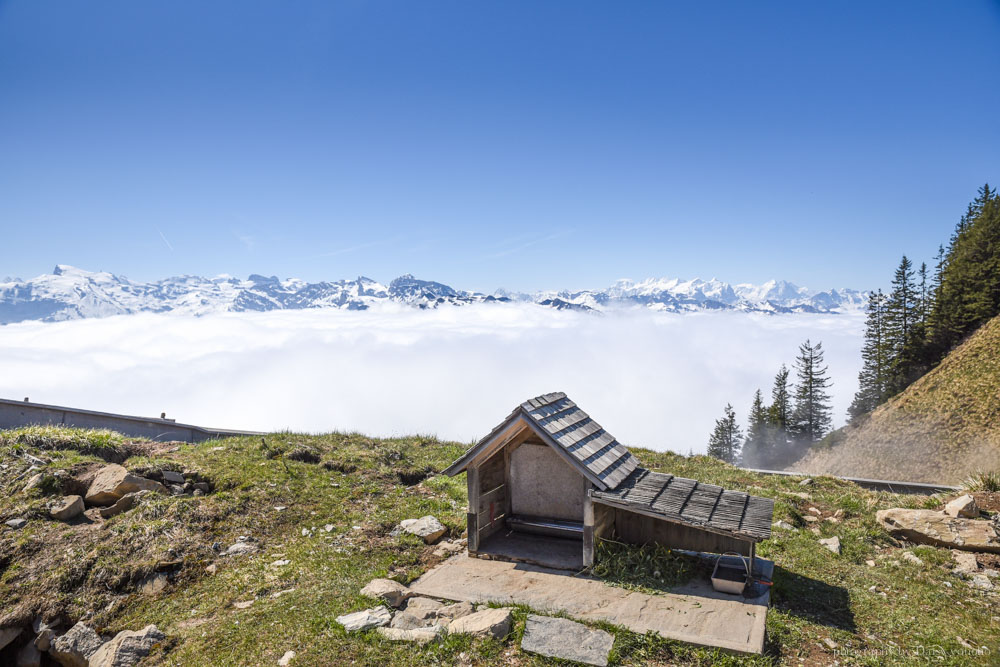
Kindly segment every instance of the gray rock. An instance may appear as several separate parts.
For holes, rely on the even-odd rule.
[[[774,526],[783,530],[796,531],[797,529],[791,524],[783,520],[780,520],[772,524],[773,528]]]
[[[371,581],[359,592],[363,595],[383,599],[391,606],[397,608],[414,595],[412,591],[404,585],[391,579],[379,578]]]
[[[445,631],[444,627],[440,625],[434,625],[426,628],[403,629],[392,627],[381,627],[377,628],[377,632],[382,636],[392,641],[408,641],[420,644],[425,644],[442,636]]]
[[[427,628],[436,622],[436,619],[430,619],[423,617],[418,617],[406,611],[402,611],[395,614],[390,622],[389,627],[402,630],[407,630]]]
[[[242,541],[238,541],[221,553],[222,556],[229,556],[249,554],[255,552],[259,549],[256,545]]]
[[[167,637],[156,626],[151,624],[138,631],[121,631],[111,640],[99,648],[90,658],[89,667],[131,667],[147,656],[155,645],[163,641]]]
[[[979,518],[980,512],[973,497],[968,494],[964,494],[947,503],[944,508],[944,512],[951,517]]]
[[[138,504],[141,498],[150,492],[143,490],[135,492],[128,493],[123,496],[111,506],[102,508],[99,511],[101,517],[107,519],[131,509]]]
[[[186,481],[182,473],[169,470],[162,470],[161,473],[164,482],[171,484],[184,484]]]
[[[416,535],[422,538],[426,544],[433,544],[439,540],[448,530],[433,516],[428,515],[417,519],[406,519],[400,522],[398,526],[391,531],[391,536],[398,536],[404,532]]]
[[[819,540],[819,543],[825,547],[832,552],[839,555],[841,552],[841,545],[839,537],[835,536],[833,537]]]
[[[40,667],[41,663],[41,652],[36,648],[32,642],[30,642],[21,648],[16,657],[15,663],[16,667]]]
[[[64,667],[87,667],[90,659],[104,643],[94,630],[79,621],[65,634],[54,639],[51,644],[49,650],[50,655]]]
[[[988,591],[992,591],[994,587],[992,583],[985,574],[974,574],[969,584],[973,589]]]
[[[5,524],[9,527],[13,529],[18,529],[22,528],[27,524],[27,520],[23,518],[15,518],[15,519],[6,520]]]
[[[335,619],[337,623],[341,624],[347,632],[353,632],[366,630],[387,625],[391,620],[392,616],[390,611],[382,605],[374,608],[340,616]]]
[[[54,519],[64,521],[74,518],[82,513],[85,509],[83,498],[78,495],[70,495],[63,498],[50,507],[49,514]]]
[[[0,649],[2,649],[13,641],[23,632],[21,627],[13,626],[15,627],[10,627],[0,628]]]
[[[966,551],[980,551],[1000,553],[1000,534],[992,521],[953,517],[941,512],[929,510],[894,508],[876,511],[876,521],[893,536],[913,542],[958,549]]]
[[[800,486],[805,486],[809,485],[813,483],[813,479],[809,478],[808,478],[801,480],[799,483]]]
[[[30,478],[29,478],[22,490],[25,494],[32,490],[40,486],[44,478],[43,473],[37,473]]]
[[[437,618],[452,620],[466,616],[475,612],[474,606],[468,602],[460,602],[452,604],[446,605],[438,609],[436,613]]]
[[[497,639],[501,639],[509,633],[512,625],[512,608],[488,608],[453,620],[448,627],[449,634],[470,634],[474,636],[490,636]]]
[[[406,607],[406,612],[420,619],[432,619],[437,617],[437,613],[444,605],[439,601],[424,597],[414,597],[409,600]]]
[[[193,484],[194,489],[206,494],[210,492],[210,485],[206,482],[197,482]]]
[[[907,551],[902,553],[901,558],[916,565],[922,565],[925,563],[920,558],[911,552]]]
[[[614,642],[614,636],[604,631],[592,629],[582,624],[566,619],[533,615],[529,615],[521,645],[522,650],[544,656],[576,661],[585,664],[605,667],[608,663],[608,657]]]
[[[91,483],[85,496],[85,501],[88,505],[109,506],[114,504],[123,496],[129,493],[144,490],[166,493],[166,489],[160,483],[130,473],[122,466],[115,464],[109,464],[100,470]]]
[[[140,589],[143,594],[147,596],[153,596],[159,593],[165,589],[169,581],[166,573],[161,572],[148,575],[140,584]]]
[[[286,667],[291,664],[292,660],[296,657],[296,651],[290,650],[284,653],[278,662],[278,667]]]

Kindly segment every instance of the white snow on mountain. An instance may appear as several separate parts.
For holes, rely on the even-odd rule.
[[[607,289],[593,290],[514,293],[501,289],[490,295],[456,289],[444,284],[404,275],[385,285],[368,278],[315,283],[253,274],[244,280],[225,275],[212,278],[181,276],[144,283],[105,272],[93,272],[58,264],[53,272],[28,280],[5,278],[0,284],[0,324],[32,320],[58,321],[148,312],[168,312],[201,316],[212,313],[327,308],[363,310],[380,303],[394,302],[423,309],[449,305],[506,302],[528,302],[558,310],[607,311],[619,308],[647,308],[658,311],[679,312],[706,310],[730,310],[771,313],[807,312],[812,313],[836,313],[858,309],[866,303],[866,293],[845,288],[814,292],[785,281],[770,281],[761,285],[743,284],[732,285],[716,280],[647,279],[642,281],[620,280]]]

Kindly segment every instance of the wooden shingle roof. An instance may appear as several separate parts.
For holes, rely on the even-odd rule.
[[[521,404],[501,423],[446,470],[445,474],[454,475],[464,470],[467,464],[495,438],[509,428],[515,421],[522,419],[544,441],[558,450],[564,458],[601,489],[613,489],[625,480],[640,465],[638,460],[622,445],[562,392],[543,395],[529,400]]]
[[[658,516],[667,520],[759,541],[770,537],[774,503],[773,499],[753,496],[742,492],[725,490],[721,487],[671,475],[637,468],[615,489],[592,491],[594,501]]]

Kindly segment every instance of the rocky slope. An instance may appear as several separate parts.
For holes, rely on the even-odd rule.
[[[52,273],[27,280],[7,278],[0,282],[0,324],[32,320],[52,321],[148,312],[173,312],[197,315],[218,312],[236,312],[315,308],[362,310],[379,303],[394,302],[420,308],[515,301],[533,303],[558,309],[603,310],[618,307],[645,307],[673,312],[726,309],[775,313],[806,312],[838,312],[863,306],[865,294],[847,289],[813,292],[784,281],[771,281],[762,285],[739,284],[734,286],[715,280],[672,280],[620,281],[608,289],[567,292],[512,293],[502,290],[489,294],[459,290],[444,284],[404,275],[385,285],[364,277],[350,280],[310,283],[301,280],[253,275],[244,280],[226,276],[212,278],[181,276],[145,283],[104,272],[91,272],[59,264]]]
[[[968,476],[979,471],[1000,470],[1000,317],[986,324],[945,358],[940,365],[874,412],[858,427],[847,427],[832,438],[839,443],[825,449],[815,449],[798,462],[788,466],[788,470],[849,476],[947,484],[958,484]]]

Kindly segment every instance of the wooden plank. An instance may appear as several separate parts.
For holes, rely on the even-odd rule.
[[[468,522],[467,530],[468,548],[470,552],[477,551],[479,546],[479,533],[478,514],[475,508],[477,507],[480,494],[479,477],[479,472],[478,467],[470,467],[466,469],[467,477],[468,501],[468,512],[467,516]]]
[[[593,502],[591,496],[593,485],[589,485],[584,499],[583,518],[583,563],[584,567],[589,567],[593,565],[594,559],[594,528],[595,518]]]
[[[489,515],[490,509],[490,505],[494,504],[494,514],[505,514],[506,505],[507,487],[502,485],[482,494],[481,495],[477,507],[477,513]]]

